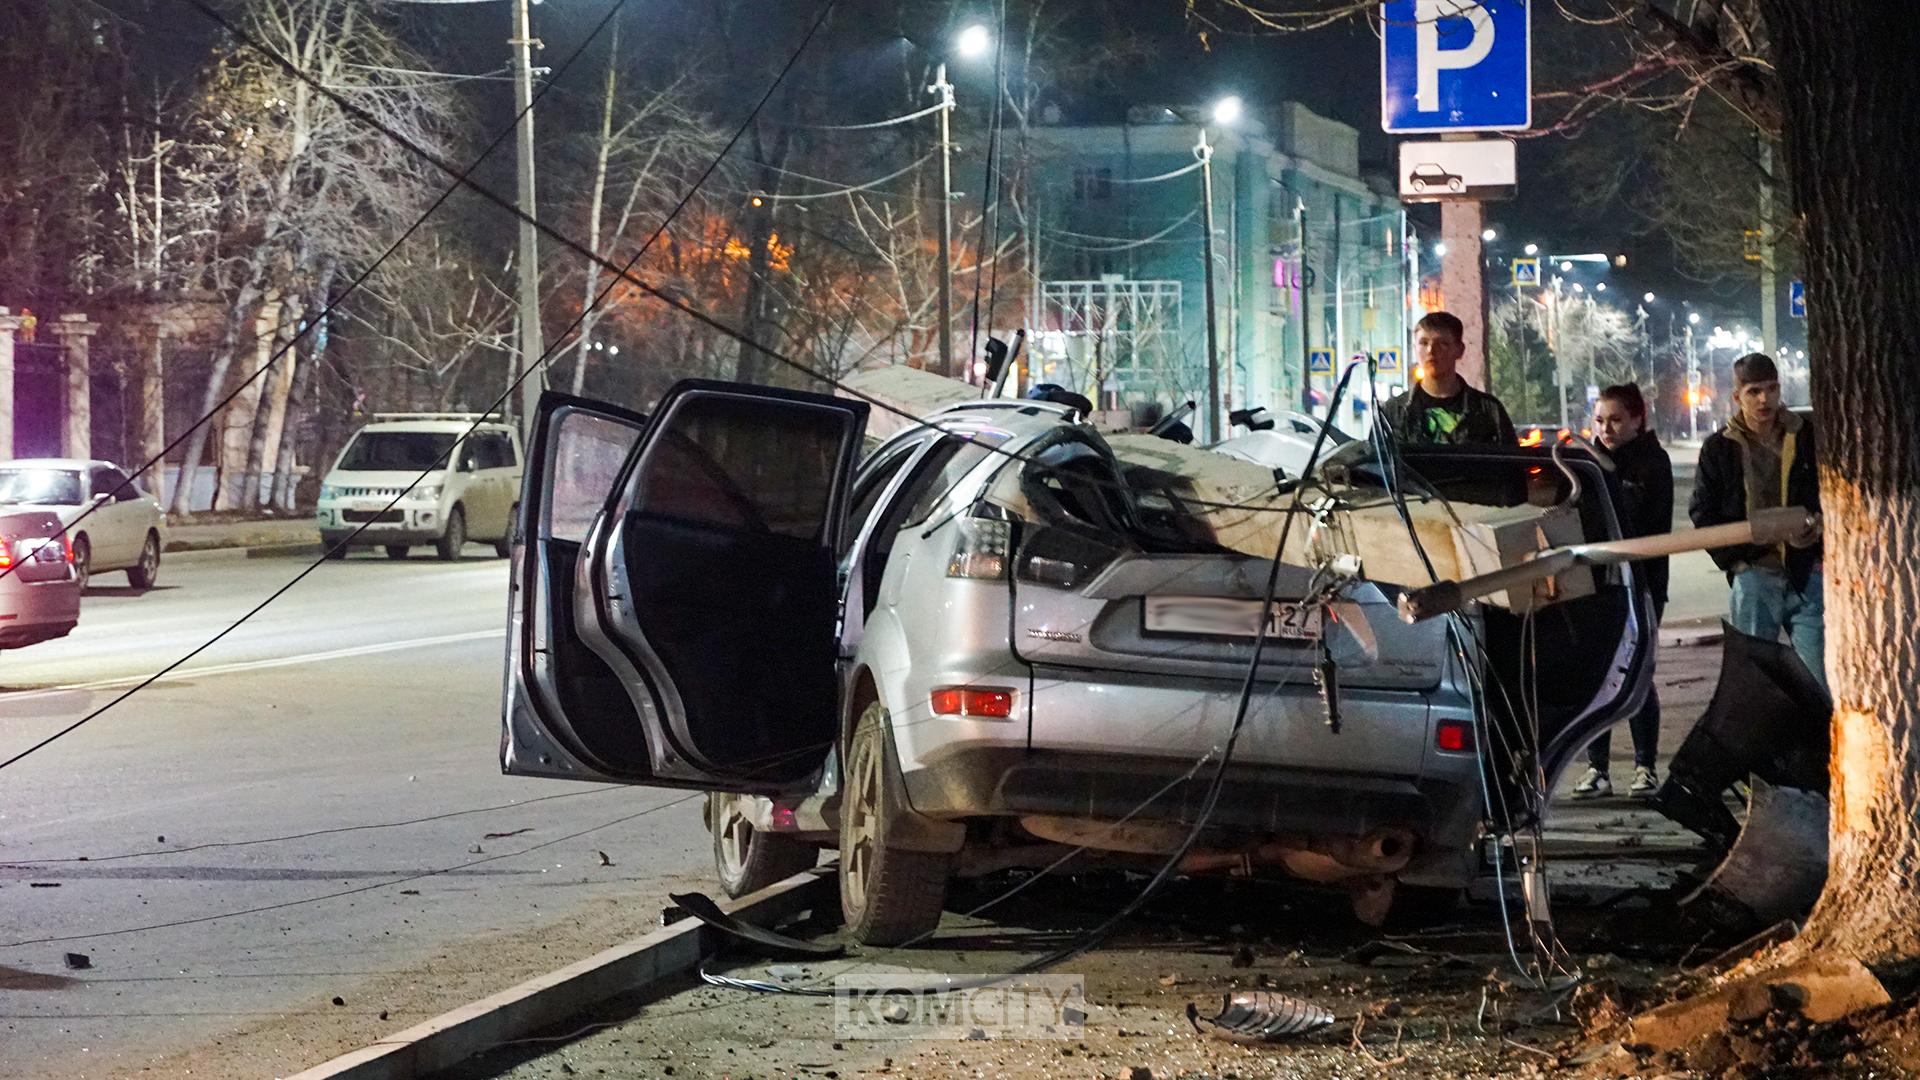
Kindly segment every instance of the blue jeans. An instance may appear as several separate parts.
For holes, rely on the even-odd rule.
[[[1818,571],[1813,572],[1804,588],[1796,591],[1783,572],[1749,566],[1735,575],[1732,585],[1730,621],[1736,630],[1771,641],[1777,641],[1783,629],[1787,632],[1793,649],[1822,688],[1828,688],[1824,660],[1824,608],[1822,574]]]

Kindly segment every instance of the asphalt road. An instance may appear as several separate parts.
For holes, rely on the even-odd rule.
[[[708,881],[710,862],[697,804],[682,794],[501,777],[496,761],[506,565],[477,546],[458,564],[364,556],[321,566],[286,595],[175,673],[0,774],[0,1076],[283,1075],[652,928],[667,890]],[[159,588],[143,597],[113,586],[90,590],[73,636],[0,657],[0,761],[87,714],[201,643],[305,568],[308,560],[223,558],[164,565]],[[91,967],[69,969],[67,952],[87,954]]]

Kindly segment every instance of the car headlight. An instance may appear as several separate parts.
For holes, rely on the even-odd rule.
[[[415,502],[437,503],[441,494],[441,487],[436,485],[423,485],[413,489],[410,498]]]
[[[329,501],[335,499],[338,495],[338,489],[332,485],[322,484],[319,491],[319,499],[323,501]]]

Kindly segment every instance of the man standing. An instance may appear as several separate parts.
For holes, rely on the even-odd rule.
[[[1517,435],[1506,410],[1496,397],[1470,386],[1457,374],[1457,365],[1465,350],[1462,321],[1442,310],[1425,315],[1416,325],[1415,346],[1420,378],[1415,387],[1392,398],[1382,406],[1382,417],[1404,443],[1419,445],[1517,445]]]
[[[1696,528],[1739,521],[1760,510],[1792,505],[1819,512],[1815,433],[1811,422],[1781,405],[1778,371],[1771,357],[1754,352],[1733,364],[1737,413],[1702,445],[1689,511]],[[1814,677],[1825,687],[1822,568],[1822,550],[1817,533],[1780,546],[1736,545],[1708,552],[1732,584],[1730,622],[1738,630],[1773,642],[1786,629],[1793,647]]]

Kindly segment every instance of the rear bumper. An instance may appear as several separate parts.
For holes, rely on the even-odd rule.
[[[919,813],[936,818],[1043,815],[1102,821],[1191,825],[1198,821],[1216,766],[1119,754],[1095,755],[1014,747],[966,746],[933,753],[903,777],[910,805]],[[1278,766],[1230,765],[1209,826],[1251,834],[1358,838],[1381,828],[1406,828],[1419,838],[1418,854],[1399,878],[1413,884],[1458,885],[1471,880],[1475,869],[1473,846],[1480,818],[1478,789],[1461,778],[1403,777],[1331,773]]]
[[[79,620],[81,588],[77,580],[32,583],[9,579],[0,583],[0,648],[18,648],[65,636],[73,630]]]

